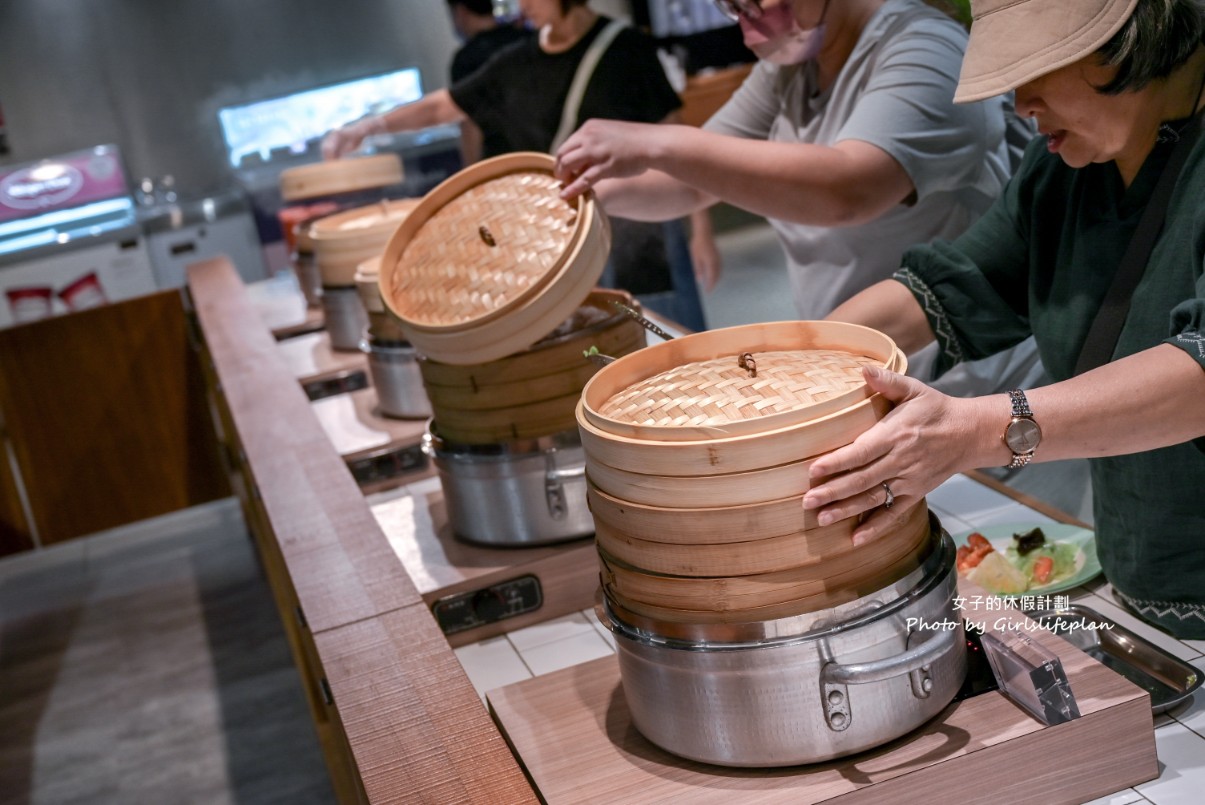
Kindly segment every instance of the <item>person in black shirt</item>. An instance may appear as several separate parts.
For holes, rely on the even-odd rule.
[[[453,56],[450,69],[450,77],[453,84],[465,79],[482,67],[494,54],[506,46],[525,39],[533,32],[516,24],[500,23],[493,15],[492,0],[447,0],[453,27],[458,37],[463,43]]]
[[[330,160],[352,152],[368,136],[413,130],[470,119],[480,127],[486,138],[485,158],[515,151],[552,152],[571,83],[591,44],[611,22],[588,8],[584,0],[521,0],[521,10],[539,34],[500,50],[468,78],[385,113],[355,121],[329,133],[323,141],[323,155]],[[624,27],[600,57],[583,94],[574,123],[575,127],[592,118],[651,123],[675,121],[681,102],[667,80],[651,38],[632,27]],[[613,251],[603,282],[629,291],[652,309],[693,330],[706,328],[691,269],[673,273],[662,225],[613,218]],[[693,218],[691,254],[714,251],[709,221]]]
[[[498,22],[493,13],[492,0],[447,0],[453,28],[463,45],[454,53],[450,68],[450,80],[453,85],[466,79],[483,66],[497,52],[510,45],[528,38],[533,32],[518,25]],[[505,150],[505,143],[495,134],[491,134],[492,141],[488,144],[483,143],[483,134],[478,126],[470,120],[461,122],[461,148],[462,162],[466,166],[481,159],[485,150],[498,154]]]

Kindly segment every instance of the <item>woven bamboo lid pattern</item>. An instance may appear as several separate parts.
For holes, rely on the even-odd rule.
[[[583,233],[578,203],[559,199],[560,184],[551,174],[552,157],[540,158],[499,164],[481,163],[480,179],[461,173],[461,191],[433,211],[409,240],[393,268],[390,295],[394,312],[411,326],[436,330],[456,330],[486,322],[538,293],[562,270],[566,258]]]
[[[486,363],[526,349],[566,319],[577,308],[602,273],[610,247],[610,224],[589,193],[567,202],[559,197],[560,186],[552,174],[554,159],[546,154],[519,152],[481,161],[458,173],[431,190],[391,237],[382,257],[379,282],[383,301],[401,322],[411,343],[426,357],[449,364],[464,365]]]
[[[763,433],[777,428],[809,422],[850,407],[872,395],[860,372],[867,364],[896,371],[902,357],[889,337],[873,329],[839,322],[819,321],[789,321],[746,325],[702,332],[662,342],[620,359],[603,368],[584,389],[580,417],[596,429],[616,436],[663,442],[722,439]]]
[[[659,426],[711,426],[802,409],[863,387],[861,366],[882,364],[872,358],[832,350],[767,351],[754,355],[755,371],[743,368],[740,356],[733,356],[687,364],[651,377],[610,398],[600,409],[601,414],[617,421]]]
[[[383,154],[312,163],[287,169],[280,173],[280,187],[282,199],[287,202],[303,200],[389,186],[399,183],[403,180],[402,160],[395,154]]]

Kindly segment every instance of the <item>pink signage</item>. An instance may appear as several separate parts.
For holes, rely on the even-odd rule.
[[[38,215],[57,210],[70,208],[90,202],[125,196],[128,192],[124,174],[118,153],[110,147],[100,147],[30,164],[0,173],[0,222]]]

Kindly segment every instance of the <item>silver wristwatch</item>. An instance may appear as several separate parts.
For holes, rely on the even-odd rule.
[[[1005,468],[1016,469],[1024,467],[1032,460],[1034,453],[1041,442],[1042,432],[1031,411],[1025,393],[1019,389],[1008,391],[1011,402],[1011,417],[1002,437],[1004,443],[1012,451],[1012,458]]]

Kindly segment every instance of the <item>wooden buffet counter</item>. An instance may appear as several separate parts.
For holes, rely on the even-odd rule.
[[[733,770],[681,761],[650,745],[625,720],[616,664],[610,657],[498,689],[487,694],[504,734],[483,704],[343,460],[338,454],[232,265],[219,258],[190,266],[188,282],[212,409],[230,471],[282,617],[340,802],[485,803],[636,801],[731,801],[732,795],[784,802],[896,802],[914,798],[943,802],[943,792],[966,802],[1019,801],[1040,791],[1043,802],[1077,802],[1157,776],[1149,698],[1141,690],[1052,635],[1036,637],[1061,656],[1081,699],[1083,718],[1046,729],[996,692],[952,706],[917,733],[852,758],[797,769]]]
[[[539,801],[401,563],[396,558],[362,494],[316,418],[301,387],[283,363],[276,342],[250,302],[236,270],[221,258],[190,265],[187,282],[199,335],[210,400],[231,475],[283,621],[340,802],[521,803]]]

